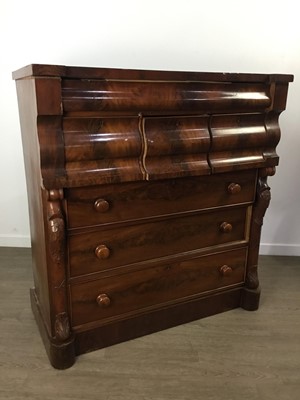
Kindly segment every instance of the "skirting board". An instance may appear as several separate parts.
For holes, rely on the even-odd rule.
[[[296,256],[300,256],[300,244],[277,244],[261,243],[260,248],[260,255]],[[10,235],[0,235],[0,247],[31,247],[30,236],[20,235],[8,236]]]
[[[286,256],[300,256],[300,244],[276,244],[272,243],[272,244],[265,243],[261,243],[260,245],[260,249],[259,254],[262,255]]]
[[[31,247],[31,241],[30,236],[20,235],[13,235],[15,236],[10,235],[6,235],[0,234],[0,247]]]

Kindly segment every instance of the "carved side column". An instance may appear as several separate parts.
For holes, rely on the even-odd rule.
[[[73,338],[71,333],[68,310],[67,280],[66,255],[66,232],[65,219],[62,206],[63,194],[63,190],[50,190],[45,192],[46,202],[46,222],[47,252],[47,264],[49,283],[49,290],[51,298],[51,315],[52,325],[51,350],[52,364],[57,368],[65,368],[73,364],[75,358],[73,344]]]
[[[257,269],[258,269],[259,246],[260,244],[261,230],[265,213],[269,205],[271,197],[270,188],[267,183],[267,177],[275,175],[275,167],[268,168],[259,169],[259,175],[257,185],[256,201],[253,207],[252,220],[251,219],[250,237],[246,277],[245,287],[242,294],[241,307],[247,310],[255,310],[259,307],[260,291],[259,282]]]

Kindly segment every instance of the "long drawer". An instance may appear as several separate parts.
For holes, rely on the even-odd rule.
[[[100,229],[86,233],[69,235],[69,255],[70,275],[75,276],[102,271],[110,268],[117,267],[174,254],[187,252],[206,247],[232,242],[246,240],[250,207],[238,207],[229,209],[218,210],[194,215],[177,217],[150,223],[141,223],[113,229]]]
[[[190,178],[159,181],[126,183],[118,185],[107,185],[67,189],[66,194],[68,213],[68,227],[72,228],[111,223],[170,214],[243,203],[251,203],[254,199],[256,171],[252,170],[238,172]]]
[[[158,306],[170,301],[179,300],[205,292],[215,290],[244,282],[245,270],[245,264],[247,252],[247,248],[241,248],[236,250],[195,258],[176,263],[139,270],[132,273],[122,274],[117,276],[71,286],[72,324],[74,326],[111,317],[142,310],[148,307]]]

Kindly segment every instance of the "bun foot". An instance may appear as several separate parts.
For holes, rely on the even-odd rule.
[[[248,311],[253,311],[257,310],[259,306],[260,296],[261,291],[259,286],[257,289],[253,289],[243,288],[241,296],[241,307]]]

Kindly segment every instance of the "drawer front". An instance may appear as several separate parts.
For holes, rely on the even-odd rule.
[[[125,221],[183,212],[221,206],[250,202],[254,201],[254,196],[256,177],[256,169],[241,172],[221,174],[201,177],[148,182],[140,182],[116,185],[106,185],[83,188],[68,189],[66,193],[68,212],[68,227],[72,228]]]
[[[233,109],[237,112],[255,112],[263,111],[272,104],[269,92],[269,85],[264,83],[229,82],[202,82],[180,81],[174,82],[170,81],[140,80],[134,81],[126,80],[62,79],[62,100],[64,112],[83,112],[87,111],[106,112],[129,112],[133,114],[143,113],[149,115],[162,115],[162,109],[164,114],[176,114],[182,112],[191,114],[222,113]]]
[[[218,289],[244,282],[247,248],[229,251],[207,256],[200,257],[180,262],[149,268],[126,274],[82,284],[71,286],[72,320],[73,326],[141,310],[146,307],[157,306],[161,304],[201,293]]]
[[[209,116],[193,116],[183,117],[174,116],[170,117],[144,118],[142,127],[145,140],[145,146],[143,158],[143,163],[149,180],[153,180],[187,176],[210,175],[211,172],[207,157],[211,144],[208,124]]]
[[[239,207],[200,214],[168,219],[150,223],[132,225],[116,229],[101,230],[83,234],[69,235],[69,248],[70,276],[76,276],[101,271],[111,268],[180,253],[196,250],[202,248],[230,242],[245,240],[247,235],[246,230],[246,221],[248,216],[247,207]]]

